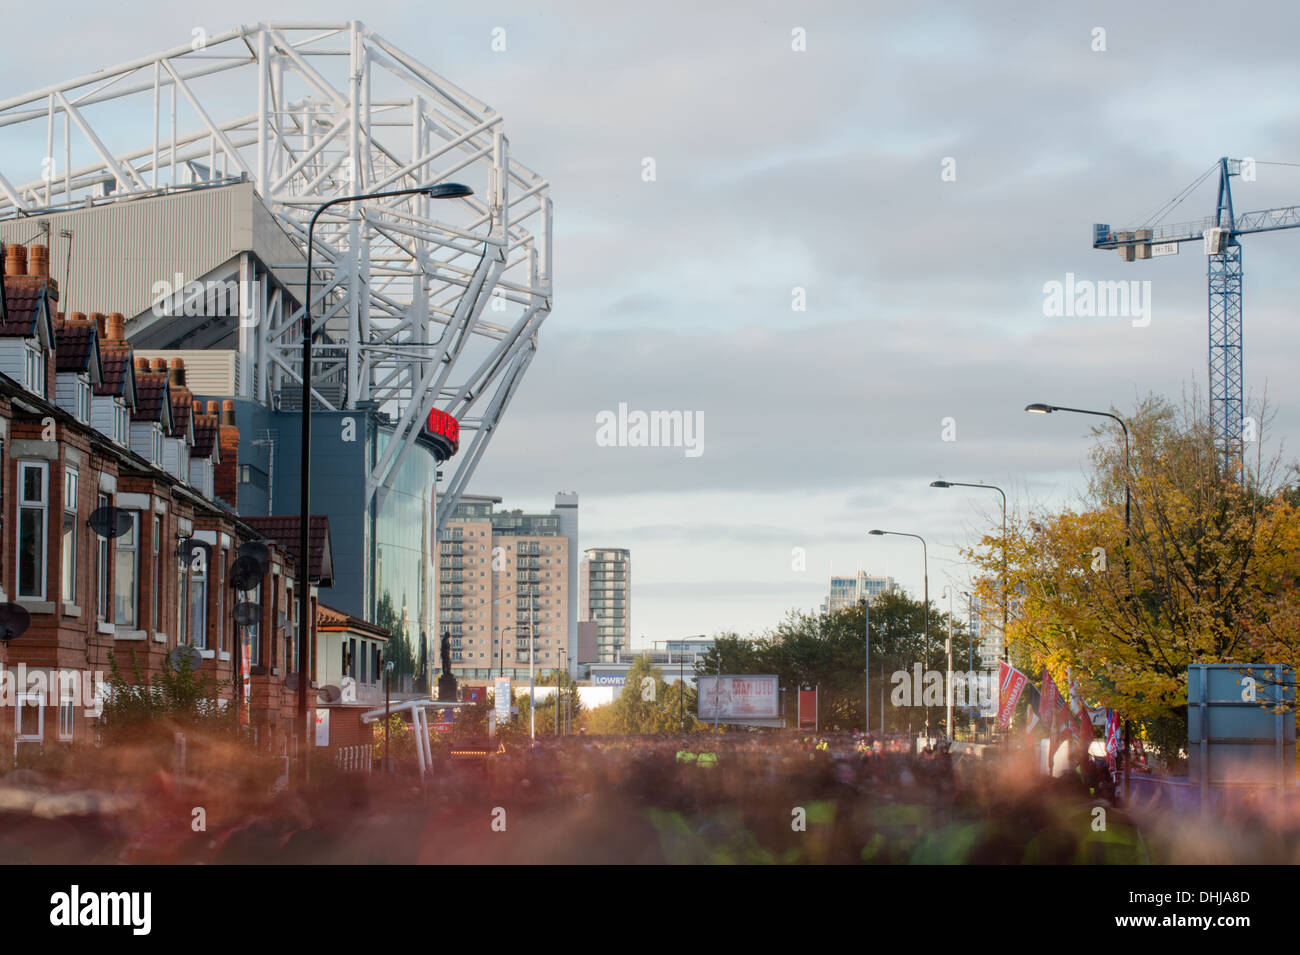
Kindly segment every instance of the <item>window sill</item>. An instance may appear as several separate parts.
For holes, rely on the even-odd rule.
[[[96,630],[99,634],[110,635],[115,634],[116,630],[113,624],[101,621],[96,622]]]
[[[63,605],[63,615],[71,617],[80,617],[82,612],[80,607],[72,603],[64,602]]]
[[[45,601],[32,598],[26,598],[20,597],[15,601],[31,613],[38,613],[51,614],[55,612],[56,608],[54,601]]]
[[[168,638],[166,634],[164,633],[155,632],[153,635],[154,642],[159,643],[166,643]]]
[[[211,650],[203,649],[198,650],[202,659],[214,659],[215,655],[215,651]]]
[[[231,653],[223,651],[219,655],[219,659],[222,661],[231,661]]]
[[[116,640],[139,641],[144,641],[147,636],[147,632],[143,630],[138,630],[116,629],[113,636]]]

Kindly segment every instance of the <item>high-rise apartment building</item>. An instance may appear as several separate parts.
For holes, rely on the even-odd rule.
[[[631,633],[630,618],[630,550],[617,548],[588,548],[584,553],[579,574],[579,605],[586,621],[594,621],[597,625],[597,662],[617,662],[619,652],[629,650]]]
[[[577,617],[574,607],[577,541],[577,494],[556,494],[556,508],[548,514],[529,514],[520,510],[496,511],[500,497],[463,495],[439,540],[438,581],[438,633],[450,637],[452,671],[460,680],[485,681],[498,674],[526,680],[530,667],[528,635],[534,633],[536,658],[533,664],[537,676],[573,666],[576,661]]]
[[[830,581],[830,591],[828,597],[822,602],[821,609],[822,614],[832,613],[856,605],[861,599],[872,600],[882,593],[895,589],[895,583],[892,577],[881,577],[868,575],[865,571],[860,571],[854,576],[831,576]]]

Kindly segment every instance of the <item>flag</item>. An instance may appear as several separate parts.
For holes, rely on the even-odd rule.
[[[1106,715],[1106,747],[1108,764],[1113,776],[1117,770],[1117,758],[1122,745],[1122,736],[1119,716],[1117,711],[1107,708]]]
[[[1087,756],[1090,745],[1095,738],[1095,732],[1091,719],[1091,712],[1084,701],[1076,683],[1071,678],[1068,685],[1070,696],[1070,708],[1072,712],[1072,728],[1080,750],[1080,760]]]
[[[1028,681],[1027,675],[1003,661],[999,661],[999,706],[997,720],[999,728],[1005,729],[1009,726],[1011,718]]]

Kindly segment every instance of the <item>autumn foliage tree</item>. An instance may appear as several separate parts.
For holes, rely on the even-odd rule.
[[[1298,570],[1300,566],[1300,517],[1293,492],[1276,480],[1278,460],[1265,463],[1257,455],[1243,485],[1224,467],[1208,420],[1153,396],[1125,417],[1132,441],[1128,461],[1119,427],[1098,427],[1089,486],[1075,507],[1019,515],[1010,521],[1005,543],[998,534],[986,536],[969,554],[981,567],[980,593],[1000,600],[1003,544],[1007,551],[1007,578],[1015,612],[1008,634],[1015,662],[1035,677],[1045,665],[1061,685],[1068,670],[1086,699],[1147,723],[1157,740],[1173,747],[1186,740],[1186,672],[1191,663],[1280,663],[1295,666],[1300,660]],[[1125,528],[1125,485],[1131,492],[1131,527]]]

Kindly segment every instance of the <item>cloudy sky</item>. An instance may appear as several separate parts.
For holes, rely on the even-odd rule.
[[[355,17],[503,113],[514,156],[550,179],[556,214],[555,299],[537,357],[471,488],[529,509],[549,508],[556,489],[580,492],[582,545],[632,549],[634,641],[773,626],[790,607],[815,608],[833,571],[888,573],[919,594],[922,562],[915,542],[866,536],[876,526],[925,535],[930,543],[931,596],[969,579],[957,551],[997,519],[997,494],[928,488],[934,478],[1001,484],[1018,508],[1069,502],[1082,485],[1090,419],[1024,415],[1028,401],[1127,410],[1141,394],[1206,390],[1206,263],[1200,249],[1132,266],[1090,248],[1091,223],[1139,224],[1224,155],[1257,159],[1255,182],[1233,182],[1238,211],[1300,203],[1300,82],[1300,11],[1288,3],[1172,3],[756,3],[348,4],[334,1],[203,4],[143,2],[124,8],[71,0],[53,24],[49,8],[33,3],[6,12],[8,34],[44,40],[11,48],[0,65],[0,88],[16,93],[186,42],[194,26],[217,31],[263,19],[322,21]],[[1296,447],[1295,307],[1300,233],[1245,238],[1246,387],[1276,410],[1267,449]],[[677,410],[703,417],[703,454],[690,458],[679,448],[599,447],[595,417],[623,403],[633,410]],[[1150,324],[1135,328],[1132,318],[1045,316],[1044,284],[1075,279],[1150,281]],[[1214,211],[1212,180],[1186,198],[1168,221],[1194,220]],[[506,51],[491,51],[493,29],[505,29]],[[793,567],[796,547],[806,552],[806,570]]]

